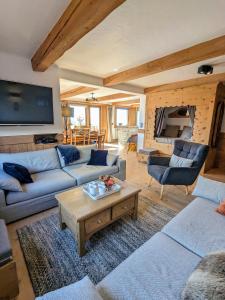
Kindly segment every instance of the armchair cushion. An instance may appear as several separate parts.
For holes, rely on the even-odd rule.
[[[160,183],[164,185],[192,185],[194,182],[198,173],[198,169],[196,168],[184,167],[180,168],[176,167],[170,167],[166,169],[164,173]]]
[[[171,157],[166,157],[152,156],[150,155],[148,159],[148,165],[152,165],[167,166],[167,167],[169,166],[170,158]]]
[[[169,166],[172,167],[191,167],[193,163],[193,160],[177,156],[174,154],[173,154],[170,160]]]
[[[161,182],[161,180],[167,168],[167,166],[154,165],[150,165],[148,170],[149,174],[159,182]]]

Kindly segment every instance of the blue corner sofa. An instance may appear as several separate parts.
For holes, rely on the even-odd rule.
[[[193,194],[197,197],[193,201],[174,218],[159,232],[146,242],[110,273],[99,283],[95,287],[91,282],[87,276],[80,281],[44,295],[35,299],[40,300],[62,300],[67,299],[74,300],[78,299],[99,300],[149,300],[181,300],[182,292],[189,277],[201,259],[203,257],[210,252],[221,250],[225,251],[225,236],[224,232],[225,224],[225,216],[219,214],[215,210],[219,203],[225,199],[225,183],[217,182],[200,176]]]
[[[96,149],[96,145],[78,147],[80,154],[80,159],[66,166],[63,163],[58,151],[54,148],[44,150],[19,153],[0,153],[0,169],[2,169],[2,164],[5,162],[17,163],[26,167],[29,171],[34,182],[32,183],[22,185],[23,192],[7,192],[0,189],[0,219],[4,219],[8,223],[12,222],[41,211],[57,206],[57,202],[55,198],[55,194],[62,191],[73,188],[77,186],[96,179],[101,175],[112,175],[124,181],[126,177],[126,161],[118,158],[115,164],[111,166],[97,166],[87,165],[87,163],[90,159],[91,149]]]

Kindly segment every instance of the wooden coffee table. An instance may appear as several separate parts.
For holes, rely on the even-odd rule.
[[[78,244],[78,252],[81,257],[86,253],[85,247],[85,243],[93,234],[122,217],[128,214],[130,214],[133,219],[137,219],[138,207],[138,195],[141,190],[129,183],[120,181],[117,181],[122,187],[121,191],[106,197],[99,200],[92,200],[88,195],[83,192],[82,186],[70,190],[62,193],[60,193],[55,196],[59,204],[61,229],[68,227],[72,232],[77,240]]]

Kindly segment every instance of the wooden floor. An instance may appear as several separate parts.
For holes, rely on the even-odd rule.
[[[147,173],[147,168],[146,164],[137,162],[136,153],[130,152],[127,155],[124,150],[112,147],[114,152],[119,151],[122,157],[126,158],[127,162],[127,180],[133,183],[142,189],[141,195],[143,195],[152,200],[160,203],[177,211],[179,211],[185,207],[192,199],[192,195],[185,196],[185,189],[183,186],[173,187],[175,186],[165,187],[164,191],[164,197],[162,201],[159,200],[160,185],[155,181],[149,189],[148,185],[149,181],[149,177]],[[30,300],[34,299],[34,295],[32,287],[26,266],[20,246],[16,232],[17,229],[25,225],[30,224],[36,221],[46,217],[57,212],[57,208],[54,208],[47,211],[37,214],[14,223],[8,225],[8,229],[12,245],[13,250],[13,254],[17,264],[17,268],[19,280],[20,293],[17,299],[20,300]]]

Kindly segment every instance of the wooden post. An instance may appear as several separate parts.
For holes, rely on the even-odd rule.
[[[185,186],[185,192],[187,196],[189,193],[188,186]]]

